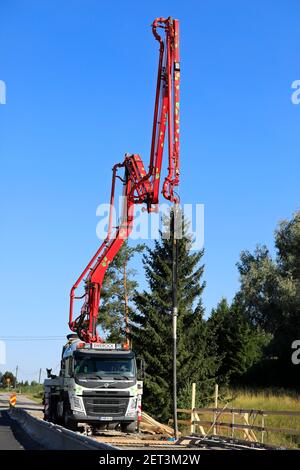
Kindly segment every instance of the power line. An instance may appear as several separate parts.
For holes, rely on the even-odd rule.
[[[27,371],[22,368],[19,368],[19,370],[22,374],[27,375],[34,376],[38,374],[39,373],[39,369],[32,371]]]
[[[8,336],[0,336],[2,338],[42,338],[61,338],[65,336],[59,335],[10,335]]]
[[[65,336],[2,336],[1,335],[0,340],[7,341],[52,341],[65,340]]]

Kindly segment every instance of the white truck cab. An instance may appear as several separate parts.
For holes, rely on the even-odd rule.
[[[77,335],[68,335],[68,343],[63,347],[60,375],[56,376],[51,375],[44,383],[44,419],[76,430],[78,423],[88,424],[94,429],[108,429],[120,428],[125,432],[134,432],[138,427],[141,411],[142,382],[137,380],[137,366],[134,352],[120,344],[104,343],[85,343],[78,339]]]

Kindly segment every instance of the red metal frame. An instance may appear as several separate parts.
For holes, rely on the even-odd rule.
[[[169,18],[157,18],[152,25],[152,31],[155,38],[159,43],[159,57],[156,92],[149,168],[147,173],[139,155],[126,155],[123,163],[116,164],[113,169],[108,232],[104,241],[71,289],[70,298],[69,327],[85,342],[103,342],[96,330],[99,310],[101,289],[105,273],[109,265],[120,249],[123,243],[129,236],[132,230],[134,218],[134,205],[145,203],[148,212],[156,211],[159,198],[160,180],[166,130],[168,130],[168,173],[163,183],[162,192],[164,197],[174,203],[179,202],[179,197],[174,192],[174,188],[179,185],[179,98],[180,76],[179,53],[179,21]],[[115,233],[112,233],[112,221],[115,193],[116,178],[120,178],[117,173],[120,168],[124,168],[123,189],[124,202],[120,224],[116,229]],[[74,299],[85,299],[79,316],[73,321],[73,311]],[[75,297],[75,291],[84,279],[85,285],[85,294],[80,297]],[[165,41],[158,33],[158,27],[165,30]]]

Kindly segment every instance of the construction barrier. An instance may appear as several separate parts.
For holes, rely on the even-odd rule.
[[[16,393],[15,393],[11,395],[9,401],[11,407],[15,407],[16,406],[17,396],[16,398]]]
[[[98,442],[88,437],[66,429],[61,426],[38,419],[31,415],[23,409],[12,407],[9,413],[12,419],[16,420],[25,433],[29,435],[31,439],[40,444],[43,448],[53,450],[118,450],[118,448],[101,442]]]

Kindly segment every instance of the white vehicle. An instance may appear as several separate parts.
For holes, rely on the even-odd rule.
[[[125,432],[133,432],[137,431],[141,410],[142,382],[137,380],[137,369],[134,351],[129,350],[118,344],[98,343],[84,343],[74,334],[68,336],[68,343],[64,346],[62,354],[61,368],[59,376],[55,376],[48,370],[48,378],[44,382],[44,420],[63,425],[73,430],[77,429],[78,423],[89,424],[93,430],[113,429],[118,428]]]

